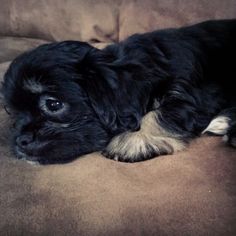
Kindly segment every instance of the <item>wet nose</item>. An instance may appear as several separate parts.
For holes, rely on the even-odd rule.
[[[33,135],[31,134],[23,134],[25,135],[21,135],[16,138],[16,142],[18,146],[22,148],[26,148],[33,140]]]

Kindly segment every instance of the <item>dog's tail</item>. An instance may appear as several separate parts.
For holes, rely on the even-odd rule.
[[[214,135],[223,136],[223,140],[230,145],[236,148],[236,107],[232,107],[234,108],[230,108],[223,111],[212,120],[208,126],[202,133],[203,134],[207,134]]]

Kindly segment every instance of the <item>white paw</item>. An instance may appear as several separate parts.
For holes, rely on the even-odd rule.
[[[103,155],[110,159],[117,160],[115,161],[134,162],[141,161],[145,160],[161,155],[171,154],[176,151],[182,150],[185,146],[183,141],[174,138],[168,137],[160,137],[162,136],[156,137],[151,135],[147,136],[141,132],[127,132],[113,138],[106,148],[103,152]]]
[[[207,128],[201,134],[210,133],[217,135],[225,135],[227,132],[230,126],[230,121],[231,121],[229,117],[223,116],[219,116],[217,117],[211,121]]]

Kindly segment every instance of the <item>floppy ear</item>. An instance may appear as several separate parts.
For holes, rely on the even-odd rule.
[[[122,70],[116,71],[114,68],[112,69],[104,64],[97,64],[93,72],[88,73],[86,80],[86,90],[92,105],[92,106],[100,120],[103,124],[111,133],[115,134],[129,130],[137,130],[139,127],[141,118],[145,114],[147,105],[149,100],[148,91],[150,88],[150,84],[146,81],[140,81],[132,79],[130,72],[127,70]]]
[[[65,41],[61,42],[53,44],[49,44],[49,45],[51,48],[52,51],[54,46],[58,53],[57,55],[59,58],[60,60],[60,56],[66,57],[67,62],[71,62],[69,61],[76,63],[76,64],[82,62],[87,55],[92,51],[95,50],[95,51],[98,50],[89,44],[85,42],[77,41]],[[59,53],[60,51],[61,53],[61,54]]]

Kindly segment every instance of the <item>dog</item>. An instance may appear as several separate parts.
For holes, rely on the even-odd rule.
[[[15,130],[13,146],[17,157],[43,164],[68,162],[82,155],[100,150],[103,155],[111,159],[127,162],[143,161],[160,155],[171,154],[186,148],[189,142],[203,133],[224,136],[224,141],[236,148],[236,94],[235,90],[236,72],[236,20],[213,20],[179,28],[166,29],[140,34],[136,34],[119,43],[112,44],[101,50],[95,48],[85,42],[73,41],[66,41],[42,45],[17,57],[10,66],[5,75],[2,89],[6,105],[15,119]]]

